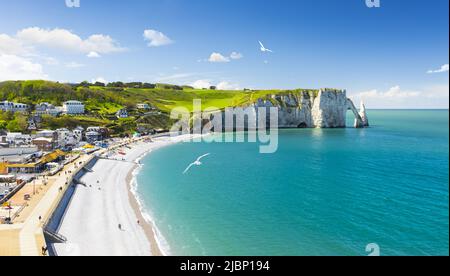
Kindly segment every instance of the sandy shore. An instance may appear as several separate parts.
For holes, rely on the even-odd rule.
[[[76,189],[58,232],[67,238],[68,242],[64,244],[55,244],[55,248],[59,256],[156,256],[163,255],[156,235],[157,231],[151,221],[147,221],[141,212],[141,208],[132,190],[133,172],[139,167],[137,160],[156,149],[190,139],[190,135],[173,138],[166,137],[154,139],[153,143],[139,142],[119,150],[127,154],[110,153],[108,159],[100,159],[92,166],[91,171],[82,176],[81,180],[86,186],[79,185]]]

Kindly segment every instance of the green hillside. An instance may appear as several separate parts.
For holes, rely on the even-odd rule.
[[[290,93],[294,91],[285,90],[231,91],[222,91],[206,89],[202,90],[186,86],[178,86],[166,84],[150,84],[134,83],[126,84],[118,82],[107,85],[98,83],[94,85],[85,83],[71,85],[45,81],[8,81],[0,83],[0,101],[4,100],[28,104],[34,109],[35,104],[46,102],[59,106],[66,100],[78,100],[85,103],[87,112],[86,116],[75,117],[71,116],[64,116],[56,118],[44,117],[43,127],[55,128],[67,126],[71,127],[77,124],[84,125],[101,125],[110,127],[116,134],[133,131],[139,122],[144,122],[150,127],[167,129],[171,124],[168,115],[174,107],[185,107],[192,111],[193,99],[202,99],[202,109],[213,107],[220,109],[228,107],[248,105],[260,98],[265,98],[269,95]],[[161,115],[152,115],[146,116],[135,109],[137,103],[147,103],[161,111]],[[131,113],[132,119],[118,120],[113,116],[120,108],[127,108]],[[0,127],[2,127],[1,121],[5,121],[6,114],[0,115]],[[23,118],[15,118],[20,121],[23,129]],[[22,127],[13,124],[16,131]],[[315,94],[317,90],[304,90]],[[9,121],[12,115],[8,115]],[[10,131],[13,127],[7,127]],[[150,116],[154,118],[145,118]]]

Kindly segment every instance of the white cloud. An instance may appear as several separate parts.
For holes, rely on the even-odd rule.
[[[94,51],[92,51],[88,53],[87,56],[89,58],[100,58],[101,56],[100,54]]]
[[[226,63],[230,62],[230,58],[226,57],[219,53],[214,52],[214,53],[211,54],[208,60],[209,62],[214,63]]]
[[[243,55],[241,53],[237,52],[232,52],[230,56],[230,58],[234,60],[238,60],[243,58]]]
[[[381,92],[377,90],[372,90],[360,93],[359,96],[363,98],[375,98],[390,99],[395,98],[397,99],[420,96],[421,92],[415,91],[405,91],[400,88],[400,86],[394,86],[389,89],[389,90],[385,92]]]
[[[98,82],[106,84],[109,82],[104,78],[102,77],[98,77],[96,78],[91,80],[91,83],[96,84],[94,83]]]
[[[208,61],[212,63],[227,63],[233,60],[238,60],[243,58],[243,56],[241,53],[237,52],[232,52],[229,57],[217,52],[213,52],[210,56],[206,61]],[[200,62],[202,62],[202,60],[197,61]]]
[[[79,52],[88,54],[91,52],[95,52],[101,54],[106,54],[125,51],[126,49],[119,46],[117,42],[107,35],[99,34],[95,34],[90,36],[84,40],[79,36],[66,29],[42,29],[37,27],[33,27],[21,30],[17,33],[16,38],[25,44],[29,44],[35,46],[41,46],[75,52]]]
[[[54,65],[59,65],[59,61],[56,59],[52,57],[41,57],[45,62],[47,65],[56,66]]]
[[[194,88],[200,89],[207,88],[209,89],[212,86],[216,86],[217,90],[239,90],[240,88],[238,84],[231,83],[226,81],[222,81],[220,82],[216,85],[210,80],[205,79],[203,80],[198,80],[191,84]]]
[[[18,40],[5,34],[0,34],[0,54],[15,55],[22,55],[26,53],[27,51],[24,47],[22,43]]]
[[[143,36],[144,36],[144,40],[149,41],[148,46],[151,47],[157,47],[172,44],[173,42],[171,39],[161,32],[155,30],[149,29],[145,30]]]
[[[198,74],[192,73],[177,73],[179,74],[166,75],[162,75],[157,78],[157,82],[168,82],[177,81],[189,78],[194,76]]]
[[[85,66],[86,65],[75,62],[68,62],[70,63],[66,63],[65,66],[68,68],[74,69],[76,68],[80,68]]]
[[[206,88],[210,88],[212,85],[210,81],[208,80],[198,80],[191,84],[194,88],[201,89]]]
[[[368,108],[449,108],[449,84],[444,85],[438,85],[426,87],[418,90],[409,90],[403,89],[399,86],[392,87],[386,91],[380,91],[376,89],[366,91],[349,96],[356,102],[363,100],[366,104]]]
[[[28,59],[18,56],[14,55],[10,55],[0,54],[0,81],[11,80],[27,80],[48,79],[48,77],[43,71],[42,64],[34,63]]]
[[[238,84],[234,84],[226,81],[221,81],[217,86],[217,90],[240,90],[240,88]]]
[[[449,64],[446,64],[442,65],[440,69],[434,70],[430,70],[426,73],[430,74],[441,73],[449,72]]]

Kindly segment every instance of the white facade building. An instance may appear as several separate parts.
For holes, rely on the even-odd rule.
[[[12,133],[8,133],[6,137],[6,143],[7,143],[12,146],[23,146],[30,145],[32,141],[32,137],[29,135],[25,135],[21,133],[16,133],[10,132]]]
[[[79,143],[81,142],[83,137],[83,133],[84,129],[82,127],[78,127],[73,130],[73,136],[75,140],[76,140],[78,144]]]
[[[63,104],[63,113],[70,115],[84,114],[85,112],[85,106],[82,102],[76,101],[68,101]]]
[[[35,114],[38,115],[48,115],[56,117],[57,116],[63,112],[62,107],[55,107],[54,105],[47,103],[40,103],[42,104],[38,104],[35,109]]]
[[[67,146],[74,146],[78,144],[81,140],[81,137],[77,135],[79,133],[75,131],[73,131],[73,132],[67,129],[63,128],[64,129],[59,129],[56,131],[58,134],[58,146],[63,148]]]
[[[129,117],[128,115],[128,111],[126,109],[122,109],[120,110],[116,113],[116,117],[120,119],[123,118],[127,118]]]
[[[136,105],[137,109],[150,110],[150,108],[149,104],[143,103],[138,104]]]
[[[0,103],[0,110],[6,112],[25,112],[29,109],[28,105],[20,103],[15,103],[7,101],[3,101],[1,102]]]

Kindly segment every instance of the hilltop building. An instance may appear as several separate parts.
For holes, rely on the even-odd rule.
[[[7,101],[3,101],[1,102],[0,103],[0,111],[9,112],[25,112],[29,109],[28,105],[20,103],[15,103]]]
[[[116,113],[116,117],[120,119],[123,118],[127,118],[129,117],[128,112],[126,109],[122,109],[120,110]]]
[[[59,115],[63,112],[63,108],[61,107],[55,107],[54,105],[47,103],[39,103],[35,108],[35,114],[38,115],[48,115],[53,116],[55,117]]]
[[[146,110],[150,110],[151,108],[149,104],[143,103],[139,103],[141,104],[137,104],[136,107],[137,109]]]
[[[68,101],[63,104],[62,110],[64,114],[73,115],[85,114],[85,106],[82,102],[78,101]]]

